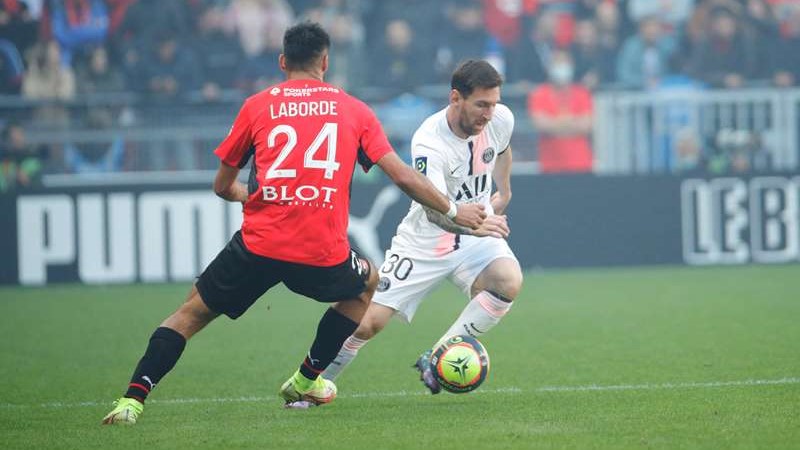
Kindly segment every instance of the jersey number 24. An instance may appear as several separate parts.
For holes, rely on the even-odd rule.
[[[338,124],[326,122],[311,144],[305,152],[303,168],[324,169],[324,179],[333,179],[334,173],[340,168],[340,164],[335,159],[336,153]],[[287,135],[287,140],[275,160],[266,172],[266,179],[281,178],[296,178],[296,169],[284,168],[279,168],[290,154],[297,144],[298,140],[297,132],[293,126],[282,124],[272,129],[268,136],[268,147],[274,147],[277,137],[282,134]],[[316,159],[317,153],[326,142],[327,144],[324,159]]]

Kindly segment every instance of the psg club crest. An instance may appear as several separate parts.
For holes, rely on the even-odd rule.
[[[423,173],[421,174],[426,174],[427,170],[427,157],[417,157],[414,161],[414,166],[418,172]]]
[[[487,164],[491,162],[493,159],[495,155],[495,150],[491,147],[487,147],[489,148],[485,149],[482,155],[482,161]]]

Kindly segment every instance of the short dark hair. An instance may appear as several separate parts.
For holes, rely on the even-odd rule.
[[[495,68],[490,64],[483,60],[466,60],[457,67],[452,76],[451,83],[451,88],[457,90],[464,98],[469,97],[476,88],[483,88],[487,89],[501,86],[503,82],[502,78]]]
[[[307,21],[295,25],[286,30],[283,40],[283,53],[285,58],[286,68],[290,70],[301,70],[308,69],[330,46],[330,38],[327,32],[317,23]]]

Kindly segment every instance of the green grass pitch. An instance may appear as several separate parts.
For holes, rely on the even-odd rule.
[[[501,324],[482,339],[491,356],[492,368],[486,383],[475,394],[427,396],[409,365],[450,325],[466,301],[450,285],[438,290],[422,305],[411,327],[395,321],[365,349],[338,381],[340,397],[331,405],[304,411],[283,409],[276,393],[304,356],[324,307],[278,288],[263,298],[238,322],[221,318],[190,342],[181,361],[152,394],[139,424],[134,427],[101,427],[100,421],[114,399],[121,395],[154,327],[182,301],[189,284],[140,286],[0,288],[0,448],[139,449],[317,448],[321,449],[444,448],[707,449],[800,448],[800,265],[768,267],[631,269],[530,272],[515,306]]]

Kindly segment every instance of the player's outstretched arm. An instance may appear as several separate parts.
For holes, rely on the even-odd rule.
[[[447,221],[455,225],[472,229],[478,229],[487,215],[484,211],[484,206],[477,204],[467,204],[457,205],[440,192],[428,179],[404,163],[395,152],[389,152],[377,161],[377,165],[382,169],[397,186],[413,199],[422,205],[443,215]]]
[[[214,191],[216,195],[230,202],[239,202],[244,203],[248,198],[248,194],[246,186],[237,180],[239,168],[231,166],[221,162],[214,181]]]

